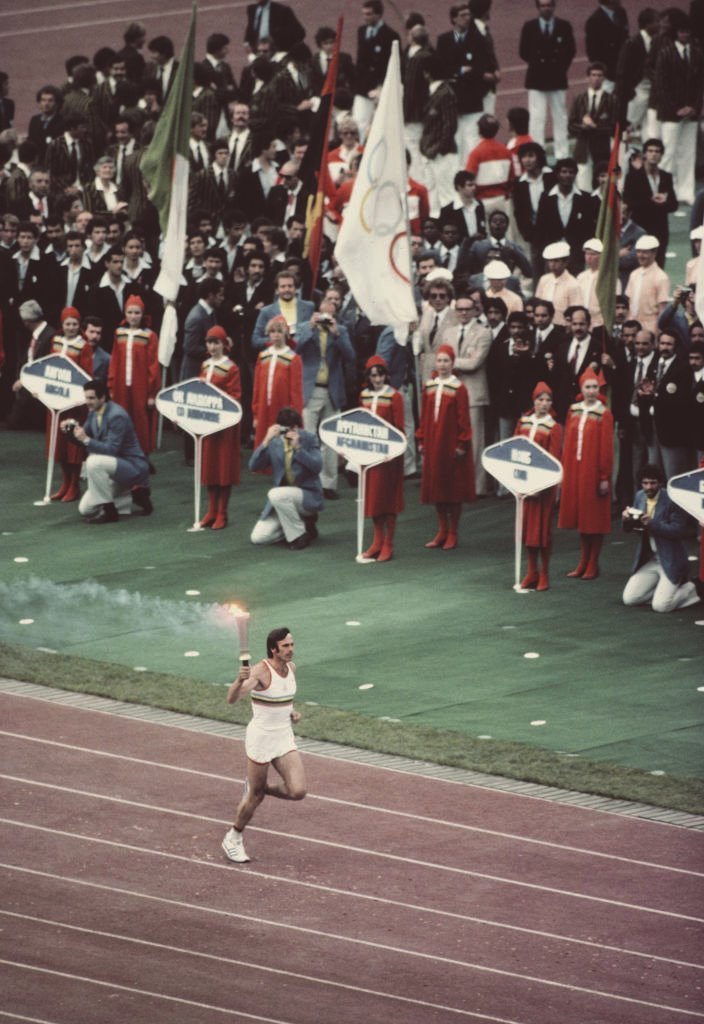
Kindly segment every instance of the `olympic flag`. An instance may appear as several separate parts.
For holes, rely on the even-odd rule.
[[[336,245],[335,254],[359,306],[373,324],[391,326],[403,331],[418,317],[413,296],[407,192],[408,179],[403,136],[402,94],[398,43],[394,42],[384,82],[362,159]]]

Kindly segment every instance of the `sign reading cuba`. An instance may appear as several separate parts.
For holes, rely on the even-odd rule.
[[[357,408],[330,417],[321,423],[319,430],[320,438],[326,445],[345,457],[352,464],[360,467],[373,465],[398,457],[405,452],[407,444],[405,435],[381,417],[365,409]]]
[[[80,367],[67,357],[59,354],[54,354],[39,359],[22,367],[20,377],[22,386],[51,410],[58,412],[85,404],[84,384],[91,379]]]
[[[482,455],[482,464],[485,469],[510,491],[519,496],[528,496],[560,483],[563,475],[561,463],[538,444],[525,437],[513,437],[492,445],[485,449]]]
[[[669,498],[699,522],[704,522],[704,469],[699,469],[671,478],[667,486]]]
[[[193,378],[159,391],[156,400],[156,405],[159,413],[186,431],[196,436],[207,436],[238,424],[242,416],[242,409],[239,403],[213,385],[197,378]]]

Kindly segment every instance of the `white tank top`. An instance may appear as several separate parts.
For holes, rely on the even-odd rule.
[[[279,674],[269,660],[263,659],[269,669],[271,677],[270,686],[265,690],[254,690],[250,693],[252,704],[253,718],[265,728],[275,728],[290,723],[291,708],[296,691],[296,684],[295,675],[292,667],[289,663],[287,676],[283,677]]]

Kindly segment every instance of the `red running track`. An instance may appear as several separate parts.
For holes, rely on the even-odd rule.
[[[2,827],[0,919],[0,1018],[49,1024],[199,1024],[257,1021],[285,1024],[416,1024],[492,1021],[508,1024],[665,1024],[704,1021],[704,945],[703,836],[698,832],[304,753],[311,794],[302,804],[265,800],[248,835],[249,866],[230,865],[219,846],[241,786],[244,752],[240,741],[17,695],[0,694]]]

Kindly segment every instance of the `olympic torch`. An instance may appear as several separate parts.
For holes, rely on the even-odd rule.
[[[250,666],[249,629],[250,613],[236,604],[232,604],[227,607],[234,616],[239,640],[239,660],[241,665],[246,666]]]

